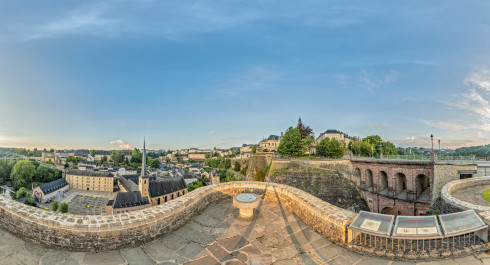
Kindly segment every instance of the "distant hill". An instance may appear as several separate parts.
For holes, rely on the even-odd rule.
[[[457,148],[455,151],[455,155],[465,156],[474,155],[477,157],[490,157],[490,144],[486,145],[476,146]]]

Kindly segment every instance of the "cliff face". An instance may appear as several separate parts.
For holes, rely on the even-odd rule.
[[[305,166],[295,162],[290,162],[286,165],[282,165],[280,169],[270,170],[268,177],[268,181],[278,183],[289,185],[303,190],[333,205],[356,212],[363,210],[369,211],[367,204],[362,198],[360,193],[355,184],[346,177],[342,175],[343,173],[339,171],[329,171]]]

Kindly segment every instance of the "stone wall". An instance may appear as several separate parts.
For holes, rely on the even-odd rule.
[[[339,208],[303,191],[286,185],[260,182],[230,182],[200,188],[181,197],[161,205],[137,211],[115,215],[95,216],[86,216],[57,213],[29,206],[0,196],[0,226],[29,242],[42,244],[48,247],[73,251],[80,251],[97,252],[114,250],[139,245],[169,233],[179,228],[209,205],[218,201],[243,192],[253,192],[261,195],[265,200],[278,202],[281,206],[293,212],[305,222],[317,231],[331,240],[341,244],[345,242],[346,227],[355,218],[355,213]]]
[[[369,210],[359,191],[355,182],[350,180],[345,174],[337,170],[327,170],[323,168],[310,166],[300,161],[279,161],[280,169],[277,165],[271,168],[268,180],[271,182],[285,184],[305,191],[325,201],[338,207],[357,212],[360,210]],[[273,166],[277,161],[273,161]]]
[[[460,200],[452,196],[452,193],[456,190],[475,186],[486,185],[490,184],[490,177],[478,177],[474,178],[470,178],[461,180],[457,180],[450,182],[444,186],[441,192],[441,197],[444,202],[462,210],[468,210],[472,209],[478,212],[482,212],[489,211],[490,213],[490,207],[481,205],[473,204],[469,202]]]
[[[455,180],[459,180],[459,175],[458,170],[475,170],[477,165],[471,164],[434,164],[434,182],[432,190],[432,201],[434,201],[440,197],[442,188],[448,183]]]

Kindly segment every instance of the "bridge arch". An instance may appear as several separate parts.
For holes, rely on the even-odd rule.
[[[366,169],[366,187],[372,187],[373,185],[373,174],[371,170],[370,169]]]
[[[416,193],[418,197],[420,195],[430,187],[430,184],[429,177],[424,174],[420,174],[416,176],[415,181]]]
[[[396,182],[395,188],[395,192],[398,193],[405,191],[407,188],[407,178],[405,174],[401,173],[397,173],[395,176]]]
[[[386,172],[384,171],[380,171],[378,175],[379,175],[379,191],[380,191],[384,190],[388,188],[388,176]]]

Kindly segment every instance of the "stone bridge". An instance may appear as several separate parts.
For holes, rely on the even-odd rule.
[[[432,194],[432,189],[434,181],[434,164],[430,161],[408,160],[395,161],[393,160],[362,160],[352,159],[351,162],[354,173],[360,178],[360,187],[363,191],[363,196],[370,208],[373,212],[390,214],[415,215],[425,214],[429,207]]]

